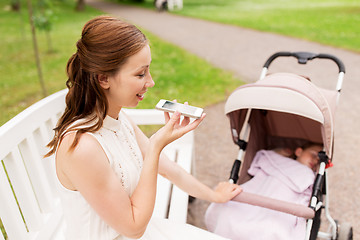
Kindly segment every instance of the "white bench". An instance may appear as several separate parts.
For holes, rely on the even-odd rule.
[[[64,100],[67,90],[63,90],[41,100],[28,108],[0,127],[0,217],[6,231],[7,239],[12,240],[45,240],[64,239],[63,232],[63,215],[60,202],[56,191],[54,161],[53,157],[47,158],[41,158],[47,151],[45,146],[52,137],[54,127],[65,106]],[[155,206],[154,215],[182,223],[186,223],[188,203],[188,195],[179,189],[164,178],[159,175],[157,198]],[[189,172],[191,171],[193,152],[193,133],[190,132],[169,146],[165,150],[168,156]],[[156,125],[164,123],[163,112],[151,109],[137,110],[124,109],[129,116],[139,125]],[[4,235],[0,233],[0,240],[5,239]]]

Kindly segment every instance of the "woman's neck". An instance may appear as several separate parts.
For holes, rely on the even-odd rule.
[[[109,116],[115,119],[118,119],[119,114],[122,108],[114,109],[110,109],[109,107],[107,114]]]

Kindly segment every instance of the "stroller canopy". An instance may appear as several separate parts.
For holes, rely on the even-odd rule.
[[[319,88],[306,78],[292,73],[273,73],[254,83],[244,85],[236,89],[229,97],[225,105],[225,113],[230,119],[234,142],[237,142],[241,130],[244,123],[246,114],[249,108],[252,112],[249,120],[252,133],[255,128],[262,128],[254,133],[260,138],[260,132],[267,137],[268,142],[272,139],[294,139],[310,141],[323,144],[327,155],[331,158],[333,146],[334,125],[333,120],[336,103],[336,96],[337,92]],[[264,143],[255,148],[258,149],[269,146],[269,143]],[[251,133],[250,138],[255,135]]]

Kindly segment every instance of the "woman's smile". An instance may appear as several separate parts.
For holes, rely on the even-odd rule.
[[[146,92],[142,93],[140,93],[136,94],[136,95],[141,102],[144,98],[144,96]]]

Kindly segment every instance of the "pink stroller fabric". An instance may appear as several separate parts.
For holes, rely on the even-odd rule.
[[[286,240],[291,239],[296,240],[305,238],[306,223],[306,219],[297,217],[293,215],[234,201],[222,204],[211,204],[207,210],[205,216],[205,222],[209,231],[231,239],[248,240],[246,239]],[[314,181],[315,175],[310,168],[292,159],[284,157],[272,151],[261,150],[256,154],[252,164],[248,171],[253,178],[247,182],[241,185],[245,192],[253,193],[306,206],[308,205],[312,190],[312,185]]]

